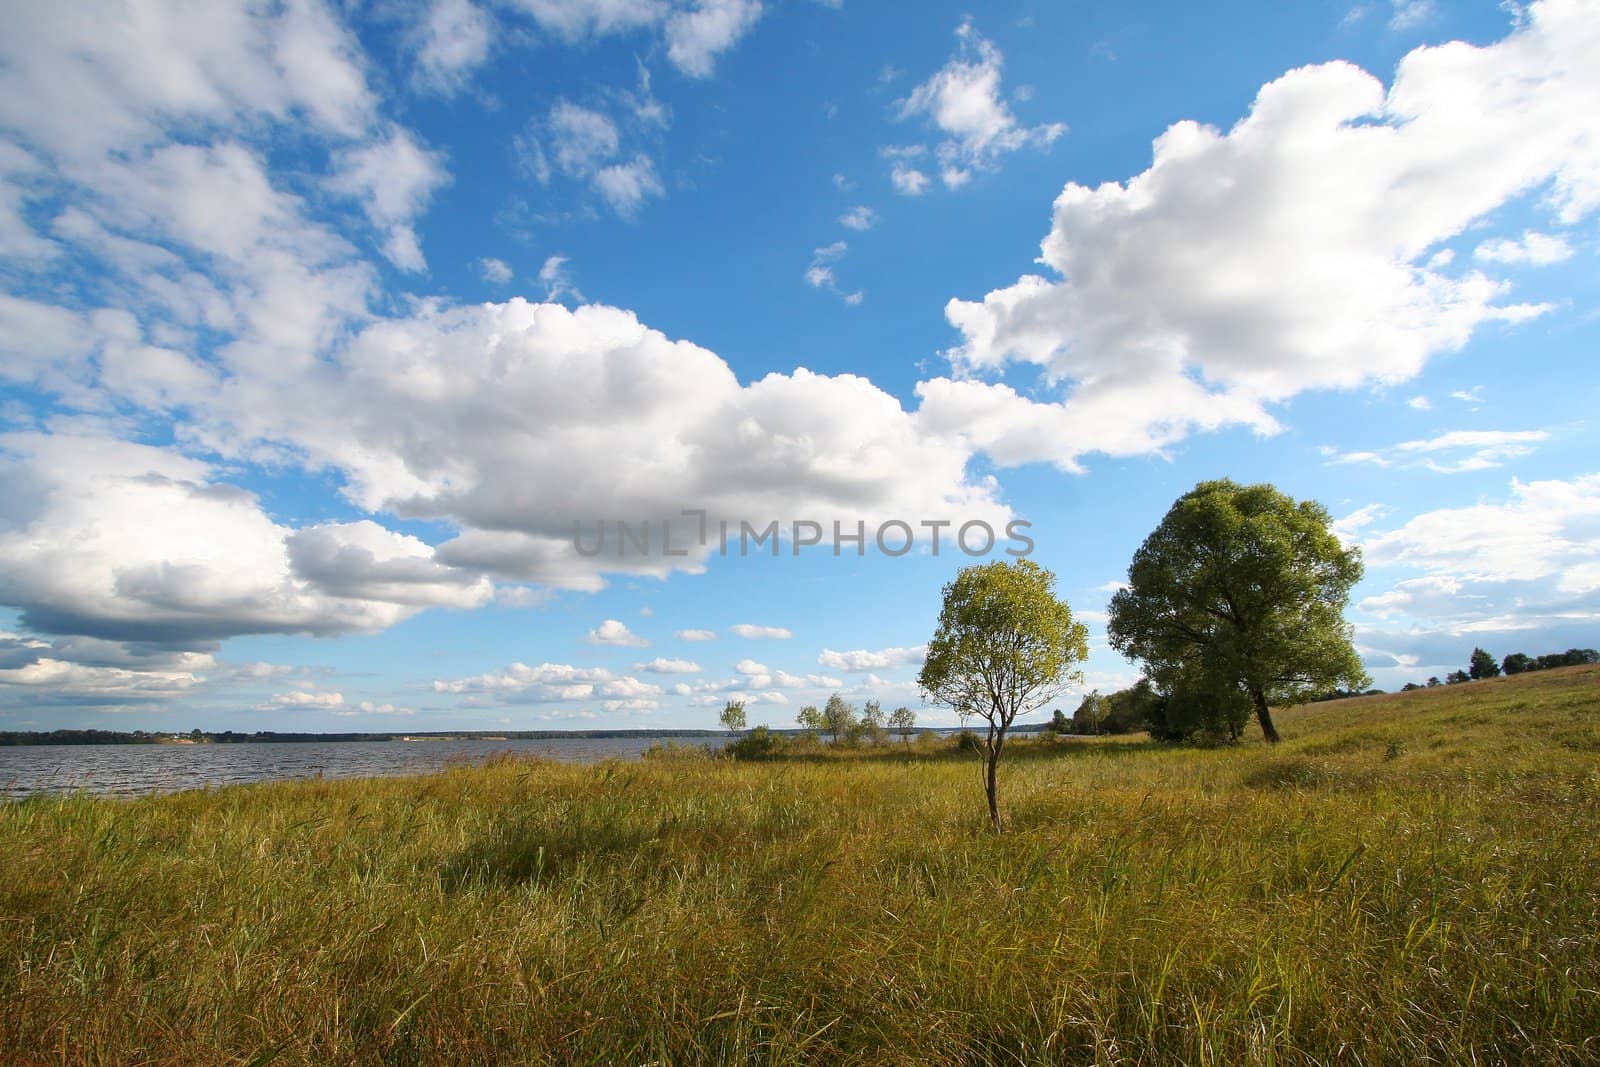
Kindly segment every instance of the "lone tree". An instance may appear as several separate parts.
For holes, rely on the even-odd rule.
[[[726,703],[719,717],[720,724],[733,733],[740,733],[747,729],[747,720],[745,706],[742,701],[731,700]]]
[[[1128,586],[1112,597],[1108,630],[1114,649],[1145,662],[1151,678],[1169,698],[1241,701],[1253,710],[1267,741],[1279,741],[1269,706],[1302,702],[1336,688],[1362,689],[1370,683],[1355,651],[1343,615],[1351,589],[1364,573],[1358,549],[1344,547],[1330,530],[1327,510],[1314,501],[1297,502],[1266,483],[1249,486],[1221,480],[1204,482],[1178,500],[1132,558]]]
[[[991,825],[997,833],[1002,827],[998,797],[997,770],[1008,730],[1019,716],[1034,712],[1057,698],[1066,687],[1082,679],[1075,666],[1087,657],[1087,628],[1073,619],[1069,604],[1053,596],[1054,574],[1030,560],[1020,559],[1010,563],[997,561],[964,569],[943,589],[943,606],[918,681],[929,700],[953,708],[961,717],[976,714],[988,724],[983,743],[984,783]]]
[[[821,712],[813,705],[803,706],[797,716],[796,721],[800,726],[811,734],[815,734],[823,730],[825,725]]]
[[[916,714],[910,708],[902,706],[895,709],[889,716],[888,726],[901,734],[903,742],[908,743],[910,735],[915,730]]]

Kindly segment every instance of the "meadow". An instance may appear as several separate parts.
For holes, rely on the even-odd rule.
[[[0,1060],[10,1064],[1020,1063],[1189,1064],[1597,1063],[1600,1047],[1600,668],[1585,667],[1283,710],[1279,746],[1173,747],[1138,739],[1016,741],[1000,766],[1007,832],[988,831],[977,758],[933,739],[751,763],[674,750],[649,760],[581,766],[507,760],[416,778],[266,784],[116,802],[64,796],[0,804]]]

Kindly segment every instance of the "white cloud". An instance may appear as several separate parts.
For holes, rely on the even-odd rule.
[[[1390,510],[1381,504],[1368,504],[1330,524],[1330,529],[1341,542],[1347,546],[1358,542],[1361,531],[1380,519]]]
[[[895,161],[891,171],[891,183],[897,193],[907,196],[920,196],[926,192],[930,184],[930,180],[925,173],[900,161]]]
[[[345,700],[342,692],[334,690],[326,691],[294,690],[274,695],[262,709],[279,708],[307,708],[326,709],[343,707]]]
[[[1568,480],[1512,481],[1509,499],[1423,513],[1392,530],[1375,533],[1362,542],[1363,555],[1370,568],[1408,568],[1422,575],[1396,581],[1389,590],[1368,596],[1358,605],[1363,612],[1390,620],[1413,620],[1420,632],[1479,633],[1593,624],[1600,619],[1600,473]]]
[[[510,265],[500,259],[485,257],[477,261],[479,272],[485,281],[499,285],[507,284],[512,280],[514,273]]]
[[[1502,466],[1507,460],[1521,458],[1532,453],[1535,445],[1550,439],[1548,431],[1449,431],[1432,438],[1406,441],[1379,451],[1340,452],[1336,449],[1323,450],[1330,464],[1343,465],[1367,463],[1382,467],[1399,466],[1421,466],[1439,473],[1457,473],[1484,470]]]
[[[481,695],[501,703],[532,704],[575,702],[593,702],[608,711],[641,711],[653,709],[663,691],[661,687],[626,675],[618,675],[606,669],[547,663],[531,666],[517,661],[502,670],[468,678],[434,680],[432,686],[435,693],[450,695]]]
[[[1412,397],[1407,400],[1407,406],[1415,410],[1427,411],[1432,409],[1432,405],[1430,399],[1424,395],[1418,395]]]
[[[811,262],[804,276],[807,284],[838,296],[851,306],[858,305],[864,298],[864,292],[859,290],[847,292],[840,288],[834,268],[849,248],[845,241],[840,240],[814,250]]]
[[[1391,0],[1392,13],[1389,22],[1390,30],[1401,31],[1414,28],[1432,20],[1437,14],[1434,0]]]
[[[598,171],[593,178],[594,185],[615,213],[624,217],[633,217],[647,200],[665,195],[665,189],[657,175],[652,161],[646,156],[640,155],[629,161],[610,165]]]
[[[412,222],[426,207],[434,192],[448,180],[442,157],[419,146],[409,133],[399,129],[392,131],[388,139],[342,153],[337,161],[338,171],[332,183],[334,189],[364,199],[367,216],[384,235],[383,253],[395,266],[408,271],[423,271],[426,265]]]
[[[793,635],[789,629],[778,627],[765,626],[745,623],[729,626],[729,631],[738,637],[751,640],[766,639],[790,639]]]
[[[679,640],[691,642],[702,642],[715,640],[717,635],[714,631],[705,629],[683,629],[675,632],[675,637]]]
[[[878,214],[869,207],[864,205],[859,205],[852,208],[839,217],[839,222],[847,228],[858,231],[870,230],[876,223]]]
[[[1122,455],[1160,450],[1193,431],[1237,423],[1270,433],[1277,425],[1264,406],[1305,390],[1407,381],[1436,353],[1459,348],[1483,323],[1525,320],[1546,308],[1505,302],[1506,286],[1474,272],[1451,276],[1418,264],[1435,248],[1517,197],[1543,189],[1553,210],[1570,222],[1600,205],[1599,69],[1590,61],[1600,42],[1600,22],[1577,0],[1553,0],[1529,8],[1526,23],[1498,44],[1480,48],[1461,43],[1418,49],[1403,59],[1391,88],[1343,61],[1301,68],[1262,88],[1249,115],[1226,133],[1191,122],[1175,124],[1156,140],[1152,167],[1125,183],[1066,187],[1056,201],[1042,260],[1058,277],[1026,276],[976,302],[952,300],[946,309],[963,342],[948,354],[960,373],[994,372],[1014,362],[1036,365],[1048,386],[1065,386],[1065,400],[1041,403],[1004,386],[940,380],[922,384],[923,417],[990,450],[1002,464],[1046,459],[1071,470],[1088,451]]]
[[[1547,265],[1567,260],[1572,254],[1572,249],[1564,238],[1526,230],[1520,239],[1498,238],[1480,243],[1474,250],[1474,258],[1480,261],[1519,265],[1523,264],[1537,266]]]
[[[692,77],[705,78],[712,74],[716,58],[735,44],[751,29],[762,13],[761,0],[695,0],[687,6],[673,13],[666,22],[665,31],[669,60],[682,72]]]
[[[980,36],[969,18],[957,29],[958,51],[941,69],[897,105],[900,118],[925,117],[947,138],[938,145],[942,179],[948,188],[957,188],[967,183],[973,170],[991,169],[1002,155],[1027,146],[1047,146],[1065,132],[1064,124],[1052,123],[1029,128],[1021,126],[1005,101],[1001,87],[1002,53],[992,42]],[[898,190],[915,196],[913,171],[902,172],[897,164],[893,179]]]
[[[658,657],[649,662],[635,664],[634,669],[646,673],[669,674],[687,674],[700,673],[703,669],[700,664],[689,660]]]
[[[847,672],[877,671],[921,664],[926,654],[926,646],[894,647],[876,650],[837,651],[825,648],[819,655],[818,662],[820,666]]]
[[[734,668],[736,674],[758,676],[767,676],[771,674],[770,667],[747,658],[739,661]]]
[[[591,644],[630,647],[644,647],[649,645],[649,640],[633,633],[621,620],[608,619],[589,632],[585,639]]]
[[[470,607],[488,600],[488,581],[439,566],[429,545],[366,521],[291,529],[272,522],[249,493],[217,480],[209,466],[166,449],[101,438],[25,433],[0,436],[0,481],[10,520],[0,533],[0,585],[28,628],[37,631],[205,650],[223,638],[242,634],[303,633],[326,635],[381,630],[430,605]]]
[[[495,28],[494,19],[487,11],[468,0],[432,0],[413,32],[411,43],[416,55],[417,79],[422,86],[446,94],[457,92],[464,87],[470,74],[483,64],[488,57]]]
[[[584,298],[582,293],[578,290],[568,267],[569,259],[562,255],[550,255],[542,264],[537,279],[544,285],[546,300],[557,302],[570,298],[581,302]]]

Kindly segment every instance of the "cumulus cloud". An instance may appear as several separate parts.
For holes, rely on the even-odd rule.
[[[974,171],[991,169],[1002,155],[1027,146],[1047,146],[1066,131],[1063,123],[1049,123],[1029,128],[1021,125],[1006,102],[1001,85],[1003,56],[994,43],[980,36],[969,18],[957,29],[958,51],[944,66],[897,105],[900,118],[922,117],[946,137],[937,147],[941,179],[948,188],[958,188],[969,181]],[[897,166],[893,179],[898,190],[913,196],[926,187],[926,178],[919,172]]]
[[[729,626],[729,632],[741,638],[752,640],[767,639],[790,639],[793,635],[789,629],[778,627],[741,623]]]
[[[588,186],[616,215],[633,218],[648,200],[666,195],[650,156],[642,152],[625,148],[626,134],[616,119],[602,111],[563,99],[556,102],[542,122],[532,124],[515,142],[525,169],[542,184],[548,184],[558,174]],[[660,109],[644,108],[641,119],[640,100],[630,97],[625,112],[632,117],[635,128],[653,126],[661,120]],[[648,87],[641,90],[648,97]]]
[[[648,640],[634,633],[620,620],[608,619],[589,632],[585,639],[590,644],[629,647],[644,647],[650,645]]]
[[[870,230],[877,223],[877,213],[867,206],[859,205],[850,209],[840,216],[839,222],[847,228],[858,231]]]
[[[500,259],[485,257],[477,261],[478,270],[484,280],[493,284],[506,284],[511,281],[514,273],[510,265]]]
[[[675,637],[679,640],[691,642],[701,642],[715,640],[717,635],[714,631],[705,629],[683,629],[675,632]]]
[[[442,157],[421,147],[409,133],[397,129],[386,139],[345,152],[338,158],[334,189],[364,199],[366,212],[373,225],[384,235],[383,253],[395,266],[407,271],[422,271],[426,265],[412,222],[426,207],[434,192],[448,180]]]
[[[879,650],[864,650],[838,651],[824,648],[818,657],[819,666],[847,672],[859,672],[876,671],[921,664],[926,655],[926,645],[911,647],[892,647]]]
[[[367,522],[292,529],[271,521],[251,494],[217,480],[208,465],[168,450],[104,438],[28,433],[0,436],[0,494],[6,498],[5,522],[0,524],[0,589],[33,631],[206,650],[226,637],[254,633],[332,634],[380,630],[432,605],[472,607],[490,596],[488,581],[438,566],[428,545]]]
[[[531,16],[539,27],[565,41],[576,42],[594,37],[648,31],[659,32],[666,46],[668,59],[681,73],[694,78],[710,77],[718,57],[732,48],[755,25],[763,11],[761,0],[510,0],[509,5]]]
[[[948,354],[960,375],[993,373],[1013,364],[1031,365],[1063,399],[1043,402],[997,383],[941,379],[922,384],[923,417],[966,434],[1003,464],[1045,459],[1071,470],[1088,451],[1124,455],[1161,450],[1193,431],[1240,424],[1268,434],[1278,425],[1265,406],[1303,391],[1409,380],[1436,353],[1459,348],[1485,323],[1521,321],[1545,308],[1509,301],[1504,281],[1427,265],[1435,249],[1516,198],[1540,191],[1560,222],[1575,222],[1600,204],[1600,138],[1594,136],[1600,81],[1591,58],[1600,42],[1600,21],[1578,0],[1546,0],[1505,40],[1482,48],[1459,42],[1417,49],[1403,59],[1390,87],[1346,62],[1296,69],[1262,88],[1248,116],[1226,132],[1192,122],[1177,123],[1156,140],[1152,167],[1126,182],[1067,186],[1057,199],[1041,261],[1055,276],[1028,275],[978,301],[952,300],[946,314],[963,338]]]

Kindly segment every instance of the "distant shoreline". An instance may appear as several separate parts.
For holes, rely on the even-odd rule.
[[[231,731],[175,733],[135,731],[126,732],[95,730],[19,731],[0,732],[0,747],[19,747],[53,745],[178,745],[287,743],[387,742],[406,743],[466,741],[525,741],[534,740],[655,738],[666,739],[713,739],[730,737],[724,729],[673,729],[559,730],[510,731],[422,731],[363,733],[291,733],[260,731],[246,734]],[[946,727],[918,727],[913,733],[951,734],[960,728]],[[1031,733],[1044,729],[1042,724],[1018,724],[1013,733]],[[797,728],[772,728],[773,734],[798,735],[807,731]]]

